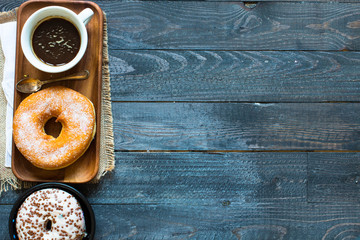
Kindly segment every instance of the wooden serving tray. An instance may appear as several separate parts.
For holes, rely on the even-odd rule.
[[[26,75],[43,80],[65,76],[86,69],[90,71],[90,75],[87,80],[73,81],[66,81],[52,84],[55,85],[62,85],[73,89],[81,93],[89,98],[95,106],[97,128],[95,137],[90,146],[83,156],[71,165],[63,169],[55,170],[44,170],[36,167],[26,160],[18,150],[13,141],[12,152],[12,170],[16,177],[23,181],[40,182],[53,182],[82,183],[87,182],[96,176],[99,167],[100,153],[100,131],[102,72],[103,29],[103,13],[99,6],[92,2],[59,0],[48,1],[40,0],[24,2],[18,9],[17,20],[16,64],[15,80],[15,84]],[[37,10],[47,6],[62,6],[71,9],[77,14],[86,8],[90,8],[94,11],[94,15],[87,25],[88,37],[88,44],[86,52],[82,60],[73,68],[64,73],[52,74],[46,73],[38,70],[30,64],[24,56],[20,44],[20,39],[22,28],[29,16]],[[28,94],[19,93],[15,88],[14,99],[14,113],[20,103]],[[46,125],[46,132],[51,135],[59,131],[59,126],[53,122],[49,121]],[[43,86],[43,88],[51,86],[51,84]]]

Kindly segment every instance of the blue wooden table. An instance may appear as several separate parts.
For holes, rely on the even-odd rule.
[[[360,46],[360,2],[350,0],[341,2],[311,1],[266,1],[245,3],[232,1],[132,1],[98,0],[97,4],[106,12],[108,23],[112,105],[114,121],[116,168],[97,184],[73,185],[87,197],[93,207],[97,220],[96,239],[300,239],[354,239],[360,236]],[[8,239],[7,219],[13,203],[25,190],[5,192],[0,199],[0,239]],[[23,1],[1,0],[1,11],[7,11],[19,6]]]

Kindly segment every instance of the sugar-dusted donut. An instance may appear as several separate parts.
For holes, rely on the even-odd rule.
[[[22,240],[47,239],[57,239],[80,240],[86,235],[86,230],[84,214],[79,203],[76,198],[67,192],[59,189],[51,188],[36,191],[28,196],[19,208],[16,219],[16,230],[18,239]]]
[[[53,170],[63,168],[75,162],[88,148],[95,134],[96,125],[95,120],[95,110],[93,104],[87,97],[72,89],[60,86],[50,87],[30,95],[23,100],[18,107],[14,115],[13,124],[13,137],[16,146],[23,156],[34,165],[42,169]],[[47,134],[44,129],[46,122],[53,117],[62,124],[61,132],[57,138]]]

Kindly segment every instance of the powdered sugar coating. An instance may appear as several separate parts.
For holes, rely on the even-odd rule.
[[[13,130],[14,141],[16,146],[26,159],[36,166],[45,169],[57,169],[65,167],[77,160],[86,150],[90,144],[95,134],[95,113],[93,105],[90,100],[83,95],[71,89],[59,86],[44,89],[27,97],[21,102],[14,115]],[[62,123],[62,130],[59,136],[55,138],[45,133],[44,128],[45,123],[52,117],[58,118],[56,121]]]
[[[37,239],[46,240],[54,239],[55,240],[60,239],[79,240],[83,238],[85,234],[85,220],[83,212],[80,205],[75,197],[68,193],[62,190],[53,188],[39,190],[28,196],[18,210],[16,221],[16,229],[19,240],[33,240]],[[51,221],[51,227],[49,227],[48,221]]]

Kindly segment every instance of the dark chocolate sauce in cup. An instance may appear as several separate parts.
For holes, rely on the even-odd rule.
[[[56,66],[60,66],[68,63],[75,58],[80,48],[80,41],[81,43],[80,35],[76,27],[70,22],[62,18],[58,17],[54,17],[46,20],[40,23],[35,30],[33,34],[32,40],[32,44],[33,50],[35,54],[40,60],[49,65]]]

